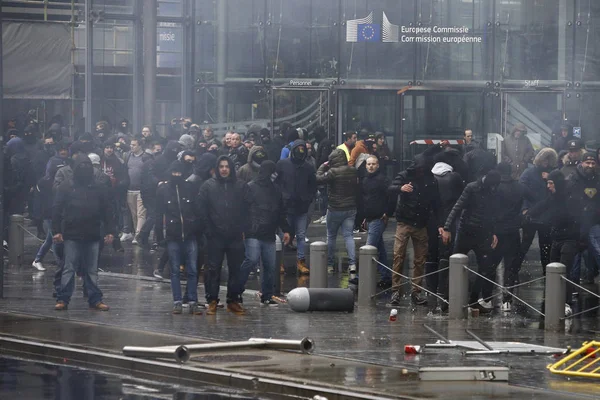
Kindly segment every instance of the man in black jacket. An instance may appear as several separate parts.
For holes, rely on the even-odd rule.
[[[427,261],[425,265],[425,273],[430,274],[440,269],[441,271],[437,274],[432,274],[427,277],[427,285],[430,290],[437,293],[442,297],[448,299],[448,279],[449,275],[446,269],[449,265],[449,258],[452,253],[452,243],[441,243],[439,231],[439,221],[431,217],[428,224],[428,250]],[[440,195],[442,214],[441,220],[445,221],[457,201],[462,193],[464,186],[463,180],[460,174],[456,172],[449,162],[453,157],[449,152],[445,151],[437,154],[434,158],[435,163],[432,172],[437,182]],[[451,226],[451,232],[455,234],[455,226]],[[441,308],[445,310],[446,306],[442,304]]]
[[[291,147],[291,156],[278,161],[276,167],[277,178],[276,182],[281,188],[287,215],[288,222],[292,229],[291,236],[296,236],[297,244],[297,269],[300,274],[309,274],[309,269],[306,264],[304,251],[308,212],[309,207],[315,196],[316,192],[316,181],[315,170],[310,164],[306,162],[307,154],[306,144],[303,140],[297,139]]]
[[[198,228],[197,208],[195,204],[196,196],[192,189],[192,184],[186,181],[183,175],[184,167],[182,161],[174,161],[168,169],[169,176],[167,183],[162,184],[157,188],[156,203],[156,230],[163,231],[163,217],[166,224],[166,237],[168,254],[171,268],[171,285],[173,300],[173,314],[182,314],[182,296],[180,280],[180,265],[184,264],[187,275],[187,296],[189,303],[190,314],[201,315],[197,302],[198,298],[197,291],[198,278],[197,263],[197,254],[198,250],[196,236]]]
[[[94,184],[94,170],[89,157],[81,155],[77,159],[73,169],[73,182],[65,182],[60,186],[54,202],[52,217],[52,230],[54,234],[53,239],[55,243],[64,243],[64,252],[65,260],[55,310],[66,310],[74,290],[75,282],[75,271],[81,269],[84,274],[84,284],[88,294],[88,301],[90,308],[106,312],[110,308],[102,302],[102,293],[98,286],[98,256],[103,229],[105,235],[104,239],[106,243],[112,243],[115,226],[111,205],[105,189]]]
[[[335,264],[336,254],[336,241],[338,232],[341,227],[349,260],[349,272],[352,280],[356,271],[356,263],[355,246],[353,234],[354,221],[356,217],[357,207],[358,178],[356,168],[349,166],[344,150],[336,149],[330,154],[328,162],[321,165],[317,171],[316,176],[316,184],[326,184],[329,195],[327,218],[328,269],[332,271]]]
[[[258,177],[248,184],[245,201],[248,212],[248,222],[245,231],[245,259],[241,266],[240,279],[240,292],[243,293],[249,274],[257,265],[260,259],[262,259],[261,305],[268,306],[277,306],[278,303],[271,299],[274,294],[274,278],[276,263],[275,233],[279,227],[284,233],[284,244],[290,241],[289,229],[280,189],[272,181],[272,176],[275,172],[276,166],[274,162],[267,160],[261,163]]]
[[[238,315],[246,314],[243,308],[239,285],[240,279],[240,268],[244,258],[245,251],[243,239],[243,230],[246,215],[244,204],[246,185],[236,179],[235,166],[227,156],[220,156],[217,160],[215,177],[205,182],[200,189],[197,206],[199,210],[201,225],[204,229],[207,240],[208,264],[204,274],[206,297],[208,305],[207,315],[215,315],[219,301],[219,286],[223,259],[226,254],[229,274],[227,289],[227,310]]]
[[[388,190],[390,183],[384,172],[381,172],[378,158],[373,155],[366,159],[366,176],[361,179],[360,186],[365,222],[367,229],[367,240],[366,244],[377,247],[378,251],[378,258],[381,263],[388,266],[388,257],[383,238],[383,234],[387,225],[389,216],[393,214],[393,209],[394,203],[389,199]],[[392,284],[392,273],[388,270],[377,263],[377,267],[380,274],[380,281],[377,285],[381,288],[389,288]]]
[[[398,273],[402,272],[405,257],[409,238],[412,238],[414,253],[414,265],[412,282],[420,287],[428,250],[427,226],[431,213],[438,222],[441,228],[441,205],[437,182],[431,173],[432,163],[430,158],[423,155],[418,155],[411,166],[397,175],[389,189],[391,195],[397,195],[396,217],[397,221],[397,227],[395,236],[393,270]],[[399,306],[401,298],[399,288],[401,281],[400,276],[395,274],[392,278],[393,285],[396,289],[393,294],[390,305]],[[411,291],[411,299],[414,304],[421,305],[427,305],[427,300],[420,296],[421,289],[413,285]]]
[[[523,217],[521,212],[523,203],[526,197],[529,199],[532,197],[525,186],[512,178],[512,167],[510,163],[502,162],[497,165],[496,170],[500,173],[501,180],[496,192],[497,204],[499,205],[497,218],[495,226],[495,233],[498,239],[498,243],[493,256],[493,264],[496,266],[504,259],[504,286],[509,287],[513,286],[517,283],[520,266],[519,254],[520,246],[520,233],[519,231]],[[512,310],[512,295],[505,293],[501,310],[507,312]]]
[[[497,188],[500,182],[500,175],[496,170],[492,170],[478,180],[467,185],[447,218],[442,232],[441,232],[444,243],[448,243],[451,239],[451,228],[455,220],[460,217],[459,227],[457,231],[454,248],[454,253],[466,254],[472,249],[476,256],[480,274],[493,281],[495,280],[495,271],[492,254],[497,245],[498,241],[495,231],[495,224],[499,207],[497,203]],[[470,302],[483,313],[489,313],[492,309],[492,304],[489,300],[492,295],[493,284],[479,277],[472,289]],[[478,296],[482,291],[482,297]]]

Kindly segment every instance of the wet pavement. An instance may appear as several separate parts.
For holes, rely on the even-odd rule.
[[[57,342],[72,343],[117,352],[122,344],[167,345],[175,338],[214,340],[244,340],[250,337],[272,337],[294,339],[310,335],[318,346],[313,357],[286,353],[283,359],[270,355],[268,360],[216,363],[224,368],[243,369],[270,376],[281,374],[309,382],[320,382],[359,390],[367,388],[375,393],[399,394],[432,398],[444,398],[451,391],[459,398],[549,398],[568,398],[568,392],[576,398],[596,396],[597,388],[590,380],[569,380],[546,371],[546,365],[556,360],[550,356],[465,356],[458,350],[428,350],[416,356],[405,355],[403,345],[433,343],[438,339],[422,326],[426,323],[448,338],[455,340],[471,340],[464,328],[470,329],[484,340],[519,341],[557,347],[579,347],[583,341],[594,339],[600,330],[597,310],[575,318],[567,324],[566,332],[550,333],[540,329],[540,320],[534,312],[522,307],[509,314],[497,313],[461,321],[452,321],[435,310],[435,306],[414,308],[406,297],[396,322],[389,322],[388,293],[380,295],[377,306],[357,310],[353,313],[318,313],[296,314],[284,305],[277,308],[260,308],[253,289],[246,292],[244,302],[249,311],[248,316],[238,317],[222,311],[215,317],[171,316],[170,288],[167,281],[159,281],[150,277],[159,254],[151,254],[146,250],[126,245],[126,253],[120,254],[105,250],[102,260],[103,267],[108,273],[101,275],[101,285],[106,301],[113,308],[107,313],[90,312],[82,296],[80,285],[67,313],[53,312],[51,293],[52,269],[38,274],[29,266],[7,268],[5,276],[5,299],[0,301],[0,312],[40,316],[34,321],[1,319],[1,333]],[[509,385],[497,383],[473,383],[431,384],[402,378],[402,368],[412,372],[423,366],[507,366],[511,367]],[[286,254],[285,261],[288,273],[283,278],[283,291],[309,284],[309,279],[295,277],[293,254]],[[518,289],[517,295],[539,309],[544,283],[539,281]],[[540,262],[524,263],[521,278],[522,282],[541,276]],[[349,287],[347,274],[339,272],[329,276],[330,287]],[[311,225],[308,237],[323,240],[326,227]],[[594,297],[582,295],[579,299],[580,306],[585,309],[599,305]],[[94,337],[90,339],[72,333],[90,326],[94,327]],[[390,225],[385,236],[388,249],[392,249],[394,223]],[[536,260],[537,248],[532,246],[528,259]],[[343,244],[338,240],[338,249],[343,268]],[[259,280],[255,277],[249,287],[257,289]],[[357,246],[363,245],[365,236],[358,236]],[[413,257],[410,253],[406,266],[406,274]],[[27,254],[34,254],[29,242]],[[203,288],[200,284],[199,295],[203,297]]]
[[[239,399],[254,399],[259,400],[268,398],[255,394],[212,386],[200,387],[185,387],[161,384],[155,381],[135,379],[86,369],[48,363],[34,362],[21,359],[0,357],[0,369],[2,376],[1,394],[2,398],[39,399],[65,400],[69,399],[102,400],[124,399],[133,400],[169,399],[204,400]]]

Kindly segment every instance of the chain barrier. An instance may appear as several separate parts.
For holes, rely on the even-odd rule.
[[[420,276],[421,277],[410,278],[391,269],[387,266],[380,262],[374,257],[371,259],[374,261],[385,268],[389,270],[393,273],[409,281],[410,282],[416,287],[426,292],[443,301],[444,303],[449,304],[447,300],[423,287],[413,282],[412,281],[412,280],[421,278],[422,277],[436,273],[438,273],[442,270],[435,271],[435,272]],[[402,285],[397,285],[400,286]]]
[[[563,275],[561,275],[561,278],[567,282],[580,289],[594,296],[595,297],[600,299],[600,295],[597,294],[578,284],[570,280]],[[570,319],[575,317],[597,309],[600,308],[600,306],[596,306],[586,310],[561,318],[562,319]]]
[[[397,290],[401,287],[411,282],[408,280],[398,285],[392,286],[389,288],[383,290],[371,296],[371,298],[374,298],[378,296],[391,290]],[[433,272],[428,273],[414,278],[412,279],[418,279],[433,275],[449,269],[449,267],[446,267]],[[381,263],[374,257],[373,256],[373,261],[374,261],[380,264],[380,265],[393,273],[397,273],[394,270],[385,265]]]
[[[38,236],[34,234],[24,227],[23,225],[19,224],[18,225],[18,226],[31,236],[37,240],[38,242],[43,243],[46,241],[44,240],[42,240],[37,237]]]
[[[466,266],[463,266],[463,268],[481,278],[502,289],[506,288],[501,285],[500,285],[484,276]],[[506,293],[508,294],[524,304],[528,307],[535,311],[537,313],[545,317],[545,314],[535,308],[528,303],[509,291]],[[468,307],[468,305],[467,305],[463,307]]]
[[[546,278],[547,277],[543,276],[539,278],[538,278],[511,286],[505,286],[504,288],[505,290],[499,293],[494,294],[486,298],[483,298],[484,301],[487,301],[495,297],[499,297],[499,296],[507,294],[508,291],[505,289],[513,289],[522,286],[530,284],[537,281],[542,280]],[[479,303],[477,302],[479,301],[466,305],[465,307],[470,307]]]

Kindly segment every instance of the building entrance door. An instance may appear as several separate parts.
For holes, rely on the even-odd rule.
[[[286,122],[290,123],[293,127],[306,129],[308,134],[312,133],[316,127],[323,126],[328,137],[333,137],[335,133],[335,119],[333,110],[335,110],[334,99],[335,97],[330,89],[321,87],[274,87],[272,90],[271,102],[272,100],[272,119],[271,124],[276,132],[280,129],[281,125]]]

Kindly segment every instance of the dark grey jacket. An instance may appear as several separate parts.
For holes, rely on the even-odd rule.
[[[358,183],[357,169],[348,165],[344,151],[337,148],[330,154],[328,163],[321,165],[317,171],[316,178],[318,184],[327,184],[329,200],[328,209],[335,211],[344,211],[356,209],[357,205]]]

